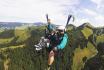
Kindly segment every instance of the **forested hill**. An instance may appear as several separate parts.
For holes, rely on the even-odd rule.
[[[45,26],[35,27],[37,26],[32,26],[30,27],[17,29],[1,30],[0,31],[0,70],[45,70],[45,69],[47,66],[48,53],[47,53],[46,49],[41,50],[43,51],[37,52],[35,51],[34,44],[37,44],[40,38],[40,37],[44,35],[44,32]],[[66,47],[65,47],[63,51],[63,55],[61,57],[60,55],[60,61],[59,70],[104,70],[104,28],[96,28],[87,23],[84,24],[78,27],[76,27],[73,25],[69,25],[67,31],[67,33],[69,37],[68,43]],[[59,60],[55,59],[55,61],[52,67],[53,70],[56,70],[56,66],[59,61]]]

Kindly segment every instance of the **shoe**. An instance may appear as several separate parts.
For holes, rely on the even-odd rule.
[[[42,48],[41,49],[40,45],[34,45],[37,51],[41,50]]]
[[[41,50],[43,48],[36,48],[37,51]]]
[[[49,66],[47,70],[50,70],[50,68]]]
[[[37,48],[40,47],[38,45],[34,45],[36,49]]]
[[[50,67],[49,67],[44,70],[50,70]]]

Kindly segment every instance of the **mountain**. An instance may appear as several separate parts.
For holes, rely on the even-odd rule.
[[[42,26],[47,25],[45,23],[41,22],[34,22],[36,23],[32,23],[36,26]]]
[[[34,45],[38,43],[41,36],[44,36],[44,32],[45,26],[35,27],[37,26],[33,26],[28,28],[26,28],[22,30],[18,29],[11,29],[0,32],[0,70],[45,70],[46,67],[47,69],[48,55],[47,49],[44,48],[42,51],[37,52],[34,47]],[[104,70],[104,28],[100,28],[90,27],[89,29],[89,25],[91,24],[83,24],[83,25],[79,27],[75,27],[74,25],[68,25],[72,27],[72,29],[71,30],[67,30],[67,32],[69,39],[67,45],[63,50],[62,54],[59,58],[57,57],[55,58],[55,62],[53,63],[52,68],[54,70],[56,70],[56,67],[59,63],[59,70]]]
[[[78,28],[72,24],[68,24],[70,25],[67,25],[67,29],[70,30]]]
[[[17,22],[0,22],[0,28],[5,28],[10,29],[8,28],[13,28],[17,27],[22,26],[22,24]]]
[[[78,27],[84,28],[82,27],[94,28],[94,26],[93,26],[89,23],[85,23],[81,25]]]
[[[44,23],[40,22],[31,23],[27,23],[15,22],[0,22],[0,28],[5,29],[13,29],[17,27],[26,26],[41,26],[46,25]]]

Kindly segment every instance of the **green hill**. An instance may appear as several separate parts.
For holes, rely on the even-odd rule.
[[[45,48],[43,51],[37,52],[35,51],[34,44],[37,44],[40,38],[40,37],[44,35],[44,31],[45,27],[46,26],[36,27],[31,26],[33,27],[28,27],[24,29],[20,29],[8,30],[0,32],[0,70],[44,70],[47,66],[48,53],[47,52]],[[61,60],[59,67],[60,65],[59,70],[93,70],[91,69],[98,70],[103,70],[104,68],[104,33],[104,28],[95,28],[91,26],[90,25],[90,24],[83,25],[79,27],[76,27],[72,25],[69,25],[68,28],[67,32],[69,37],[68,43],[66,47],[64,48],[63,52],[63,56],[60,57],[60,62]],[[55,61],[52,67],[54,69],[52,70],[56,70],[56,66],[58,62],[57,58],[55,58]],[[97,61],[97,63],[93,63]],[[70,28],[71,26],[71,30]],[[102,61],[99,61],[100,60]]]

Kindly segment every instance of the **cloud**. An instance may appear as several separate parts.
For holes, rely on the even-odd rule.
[[[83,18],[81,19],[80,17],[80,22],[82,23],[87,21],[91,23],[92,25],[97,27],[100,26],[104,26],[103,22],[104,24],[104,14],[102,14],[98,12],[95,10],[90,9],[86,8],[84,8],[83,7],[82,12],[85,12],[83,13],[89,17]]]
[[[99,15],[95,17],[95,22],[97,22],[97,25],[95,26],[104,26],[104,16],[100,15]]]
[[[6,0],[0,0],[0,17],[2,14],[2,18],[1,16],[2,20],[1,18],[0,21],[5,21],[3,20],[8,21],[16,21],[31,22],[36,22],[41,21],[46,22],[45,14],[48,13],[50,18],[54,21],[54,23],[58,24],[62,23],[60,24],[64,24],[64,23],[66,19],[66,14],[65,16],[63,12],[65,9],[64,5],[71,5],[69,6],[77,4],[78,0],[72,1],[74,0],[61,0],[63,1],[57,0],[8,0],[10,1]]]
[[[98,13],[94,11],[86,8],[85,9],[84,7],[83,12],[91,16],[96,16],[97,14]]]
[[[90,0],[97,5],[97,8],[104,7],[104,0]]]
[[[101,24],[103,21],[103,20],[101,16],[104,16],[104,14],[103,14],[96,10],[100,10],[99,9],[103,11],[104,10],[103,5],[104,3],[102,1],[104,0],[98,0],[97,2],[94,0],[87,0],[92,2],[90,3],[96,3],[94,4],[101,6],[99,7],[101,8],[97,9],[91,4],[87,5],[92,7],[95,9],[89,9],[86,4],[87,1],[77,0],[60,0],[62,1],[58,0],[0,0],[0,21],[9,21],[26,22],[30,22],[30,23],[42,21],[42,22],[46,22],[45,14],[47,13],[49,14],[49,18],[51,18],[54,24],[61,24],[65,25],[66,23],[68,14],[73,14],[76,18],[76,23],[73,23],[78,26],[79,25],[87,21],[91,22],[92,24],[97,25],[98,22],[101,21],[102,21]],[[82,6],[85,4],[86,6]],[[99,21],[97,20],[98,18],[99,20]],[[95,22],[96,24],[94,24]]]

